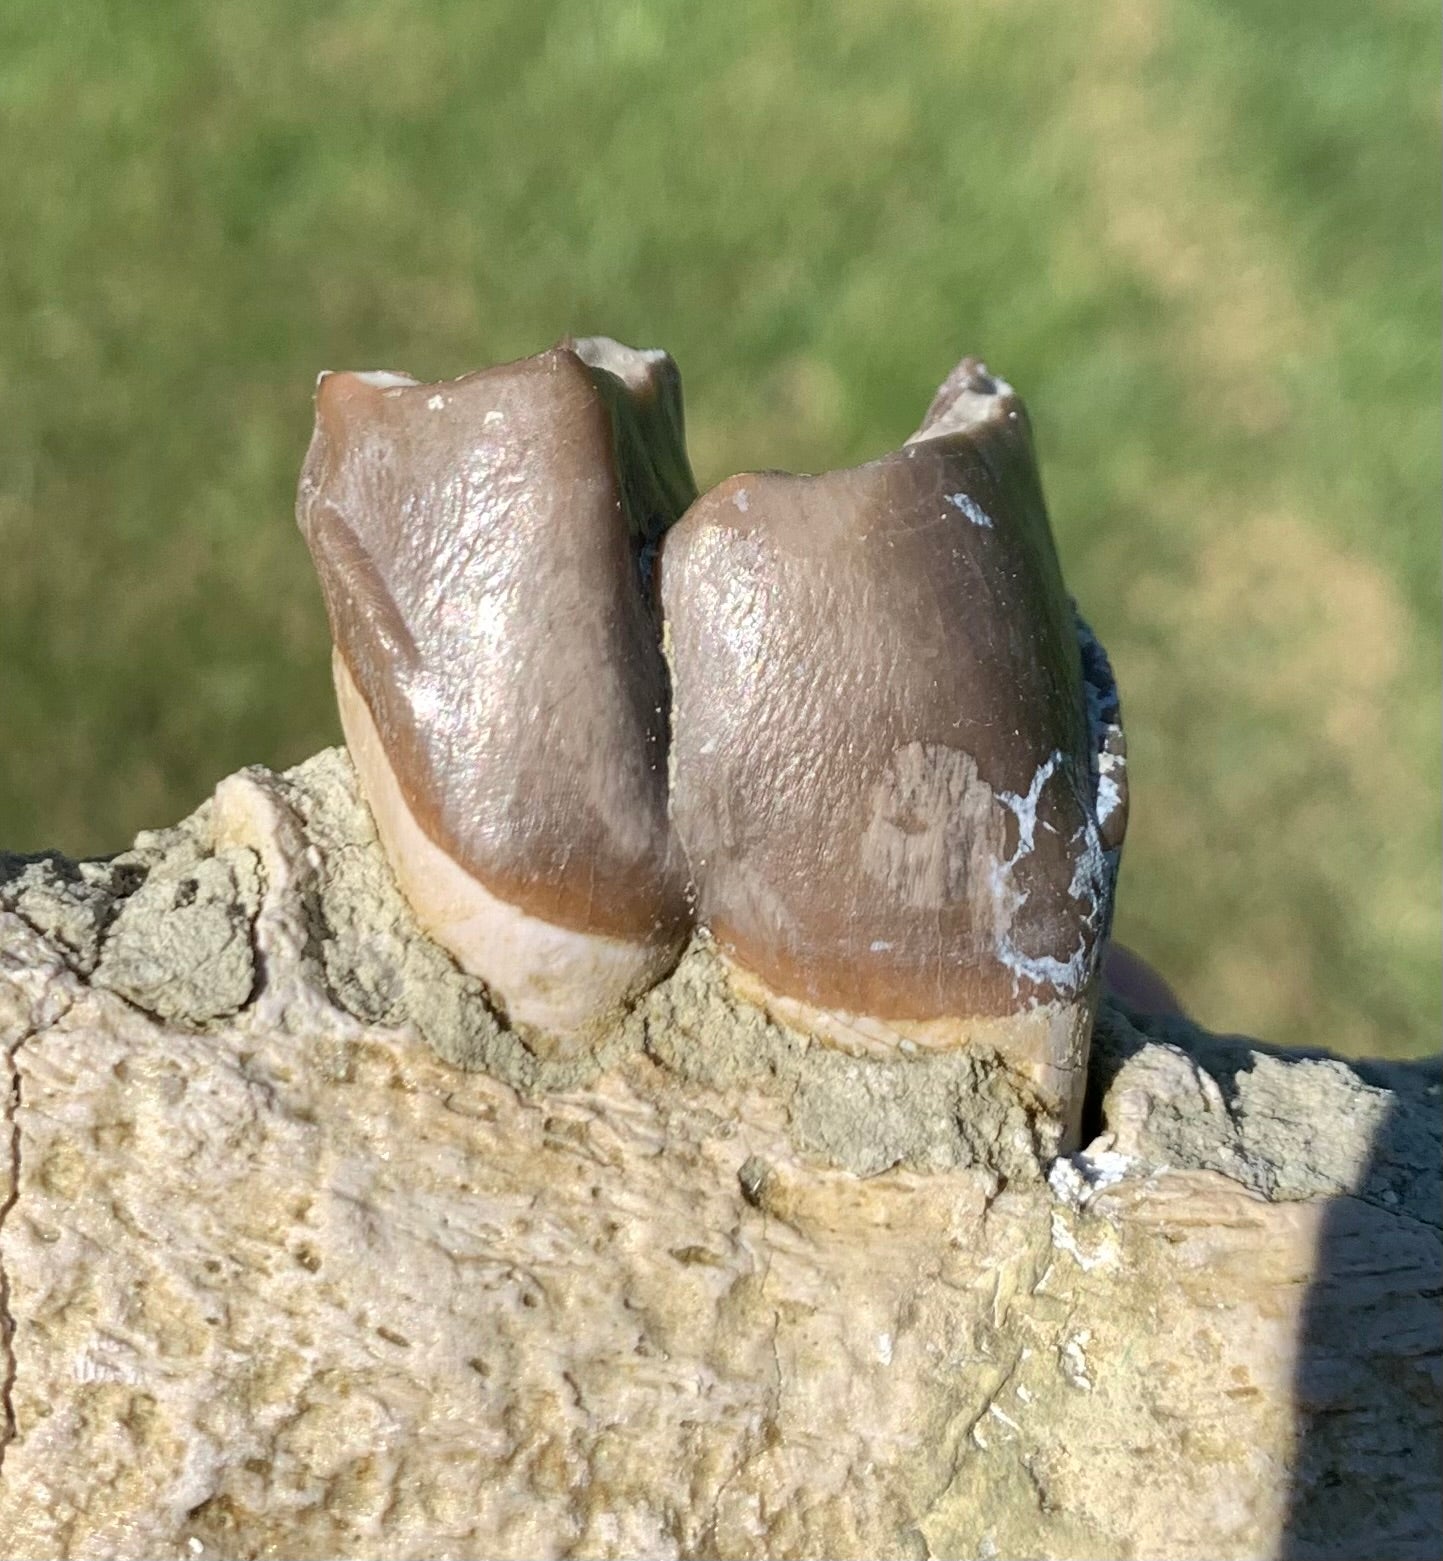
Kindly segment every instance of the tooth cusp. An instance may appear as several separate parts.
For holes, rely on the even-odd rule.
[[[675,702],[672,817],[698,886],[698,908],[748,995],[827,1040],[867,1048],[994,1044],[1036,1083],[1051,1110],[1074,1114],[1125,813],[1125,776],[1115,692],[1105,658],[1074,612],[1061,581],[1023,407],[1007,385],[966,359],[941,389],[922,427],[904,449],[855,469],[803,478],[771,473],[736,476],[698,501],[664,541],[661,580]]]
[[[297,516],[317,564],[332,626],[337,686],[349,746],[386,850],[420,918],[519,1024],[565,1032],[601,1024],[674,962],[691,923],[684,875],[672,845],[663,763],[669,693],[639,559],[693,495],[681,434],[680,390],[668,358],[591,340],[439,385],[391,375],[326,375],[317,388],[317,426],[301,481]]]

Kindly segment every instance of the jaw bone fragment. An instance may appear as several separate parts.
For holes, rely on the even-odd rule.
[[[687,885],[667,820],[667,681],[649,576],[659,538],[695,495],[683,442],[680,384],[671,359],[594,337],[448,383],[422,384],[395,374],[325,374],[318,385],[316,427],[301,479],[296,513],[319,572],[332,628],[335,681],[345,737],[396,877],[424,926],[466,969],[482,978],[513,1025],[564,1036],[591,1032],[671,968],[690,927]]]
[[[1127,805],[1121,729],[1107,660],[1075,614],[1062,583],[1021,401],[970,358],[945,383],[919,432],[900,450],[856,468],[807,477],[771,472],[732,477],[698,501],[662,544],[661,581],[673,691],[672,803],[674,823],[699,893],[698,914],[724,952],[739,990],[786,1022],[855,1052],[991,1047],[1068,1132],[1075,1127]]]

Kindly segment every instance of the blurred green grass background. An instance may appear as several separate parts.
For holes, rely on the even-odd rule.
[[[290,511],[318,368],[389,366],[436,378],[536,350],[563,333],[601,331],[673,351],[686,379],[694,461],[703,486],[740,467],[827,468],[895,446],[961,351],[981,353],[1031,404],[1065,572],[1118,668],[1133,759],[1133,807],[1117,931],[1163,969],[1204,1021],[1280,1040],[1397,1056],[1436,1048],[1439,1028],[1439,24],[1434,0],[1233,0],[733,1],[629,0],[315,0],[6,0],[0,32],[0,845],[102,854],[187,811],[239,764],[288,765],[336,738],[321,602]]]

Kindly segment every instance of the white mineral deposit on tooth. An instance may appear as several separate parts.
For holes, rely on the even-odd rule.
[[[733,478],[699,500],[663,541],[661,574],[674,691],[672,813],[698,889],[698,914],[728,958],[737,989],[785,1022],[850,1050],[877,1055],[975,1047],[993,1052],[1071,1136],[1077,1122],[1125,812],[1125,774],[1114,687],[1104,657],[1070,605],[1058,568],[1023,406],[1008,386],[969,358],[946,381],[918,433],[899,451],[853,469],[807,478],[772,472]]]

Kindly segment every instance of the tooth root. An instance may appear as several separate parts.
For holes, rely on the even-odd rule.
[[[667,818],[667,680],[642,557],[693,495],[681,437],[680,389],[671,360],[595,339],[443,384],[419,384],[403,376],[330,374],[318,384],[316,429],[301,479],[297,515],[319,570],[332,627],[338,699],[349,746],[386,851],[419,918],[466,968],[482,978],[513,1023],[562,1033],[589,1029],[666,972],[686,934],[690,912]]]
[[[988,1045],[1001,1052],[1061,1118],[1074,1116],[1117,857],[1104,850],[1097,823],[1099,723],[1090,719],[1076,624],[1055,557],[1024,410],[1009,388],[967,359],[945,384],[921,431],[901,450],[860,467],[807,478],[770,472],[733,477],[701,499],[664,541],[661,583],[674,694],[673,819],[699,889],[699,910],[747,992],[825,1039],[860,1050]]]

